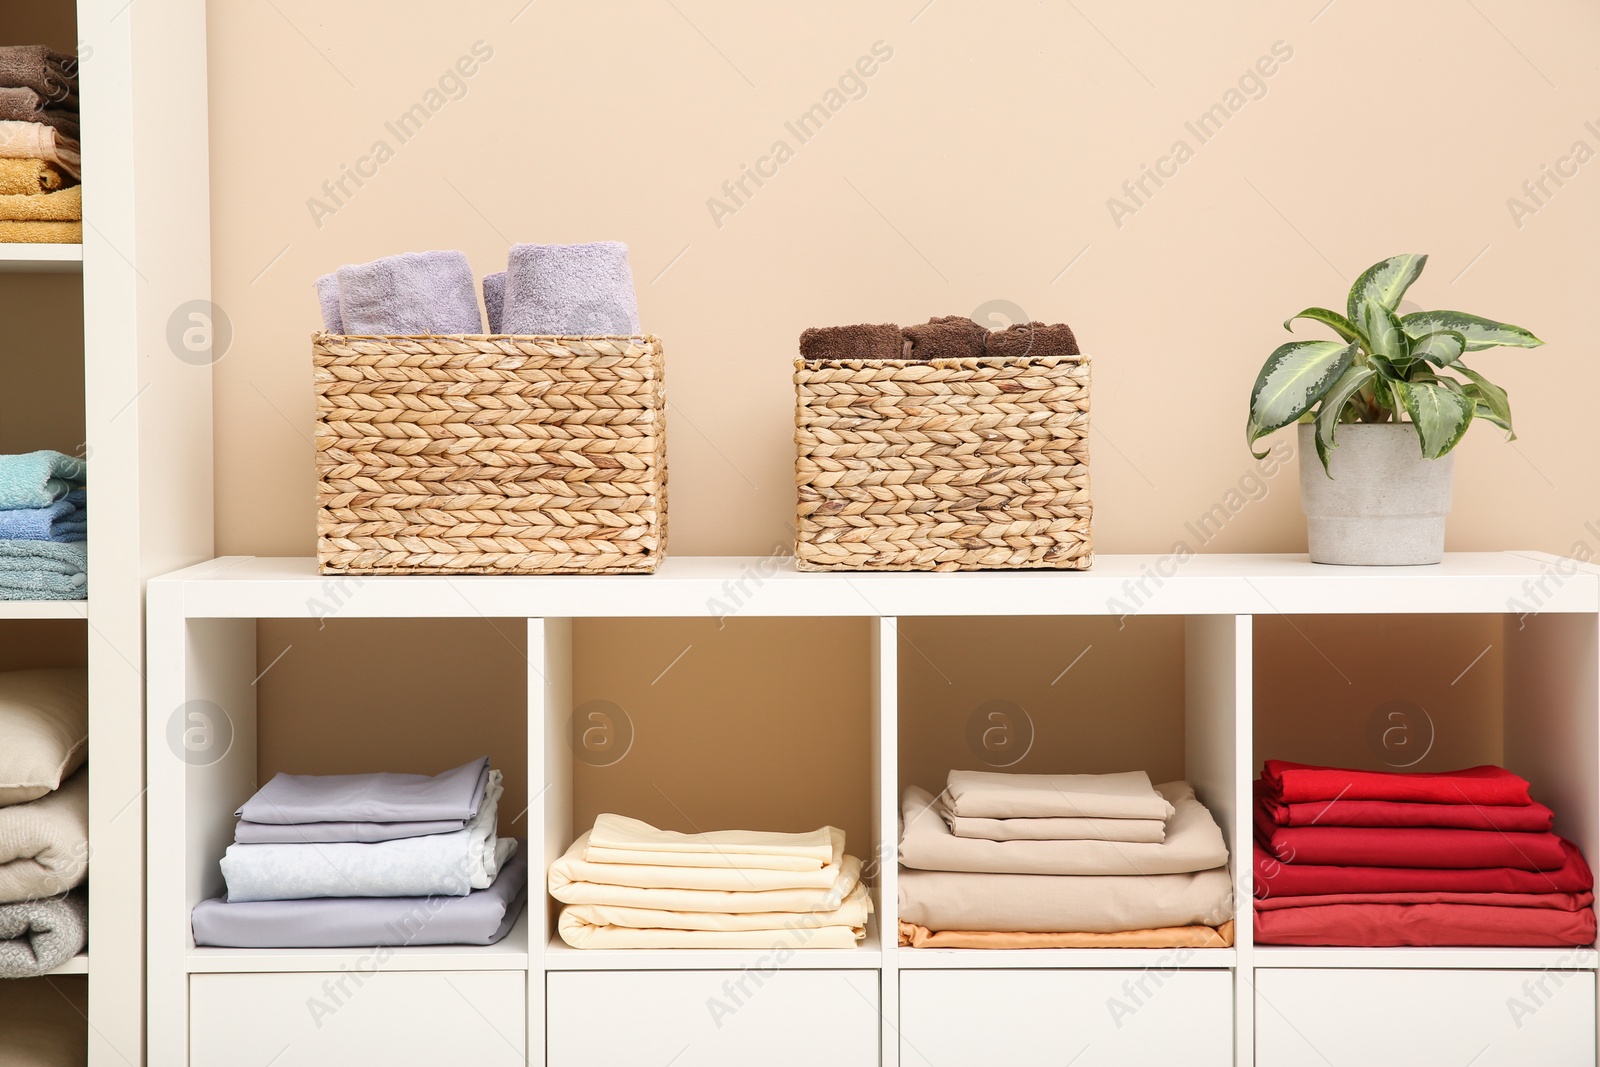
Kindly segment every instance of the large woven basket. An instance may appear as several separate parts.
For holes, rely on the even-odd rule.
[[[656,568],[666,544],[666,468],[662,345],[655,337],[403,336],[345,336],[317,333],[312,340],[317,400],[318,558],[323,574],[451,574],[648,573]]]
[[[1092,563],[1088,471],[1089,360],[1084,356],[980,357],[921,362],[902,360],[797,360],[797,564],[803,570],[937,570],[1032,568],[1087,569]]]

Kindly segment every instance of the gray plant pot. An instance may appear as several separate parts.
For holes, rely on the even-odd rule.
[[[1330,479],[1316,454],[1312,424],[1298,425],[1302,509],[1307,517],[1310,558],[1313,562],[1343,565],[1388,566],[1436,564],[1443,558],[1446,519],[1451,506],[1453,453],[1433,461],[1422,457],[1417,433],[1410,423],[1358,424],[1339,425],[1330,458]]]

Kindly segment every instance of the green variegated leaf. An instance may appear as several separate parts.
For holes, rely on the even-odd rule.
[[[1332,328],[1346,343],[1365,342],[1365,339],[1355,324],[1345,316],[1329,309],[1318,307],[1310,307],[1284,321],[1284,328],[1292,332],[1291,325],[1296,319],[1305,318],[1320,322]]]
[[[1401,322],[1406,332],[1413,338],[1440,331],[1454,331],[1464,336],[1466,351],[1477,351],[1500,346],[1529,348],[1540,346],[1543,342],[1526,329],[1455,311],[1439,310],[1413,312],[1402,317]]]
[[[1401,368],[1411,360],[1411,341],[1394,312],[1380,303],[1368,300],[1359,305],[1358,326],[1366,337],[1368,350],[1374,356],[1379,357]]]
[[[1438,367],[1444,367],[1455,362],[1462,355],[1466,348],[1466,338],[1455,330],[1440,330],[1413,338],[1409,354],[1414,358],[1424,360]]]
[[[1457,363],[1452,369],[1466,376],[1470,381],[1463,389],[1464,393],[1475,402],[1479,409],[1479,414],[1507,432],[1510,440],[1516,440],[1512,424],[1512,417],[1508,396],[1505,390],[1489,381],[1482,375]]]
[[[1450,451],[1462,437],[1475,414],[1475,404],[1472,399],[1435,381],[1416,380],[1393,383],[1392,387],[1400,397],[1418,432],[1423,457],[1435,460]]]
[[[1343,345],[1330,341],[1300,341],[1283,344],[1269,356],[1252,390],[1247,436],[1251,449],[1259,438],[1297,420],[1317,402],[1350,366],[1357,350],[1357,345]]]
[[[1351,365],[1323,397],[1316,417],[1315,440],[1317,451],[1327,473],[1329,465],[1329,453],[1336,444],[1335,434],[1337,425],[1345,408],[1357,394],[1377,373],[1369,366]]]
[[[1421,273],[1427,261],[1427,255],[1409,254],[1388,258],[1370,267],[1360,275],[1350,290],[1347,301],[1349,318],[1358,325],[1362,323],[1361,304],[1375,303],[1391,311],[1395,310],[1409,287]]]

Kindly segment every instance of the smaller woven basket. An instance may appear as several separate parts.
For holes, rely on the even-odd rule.
[[[1087,569],[1092,563],[1088,477],[1089,359],[1085,356],[977,357],[924,362],[903,360],[797,360],[797,565],[803,570]]]
[[[666,465],[662,345],[655,337],[345,336],[316,333],[312,339],[317,403],[318,559],[323,574],[483,574],[650,573],[659,564],[666,544]]]

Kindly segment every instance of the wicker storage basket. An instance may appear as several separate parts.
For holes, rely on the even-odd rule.
[[[317,398],[318,558],[323,574],[415,574],[649,573],[657,566],[666,544],[666,468],[662,345],[655,337],[405,336],[343,336],[318,333],[312,337]]]
[[[981,357],[919,362],[900,360],[797,360],[797,564],[803,570],[938,570],[1029,568],[1086,569],[1092,562],[1088,476],[1089,359],[1085,356]]]

